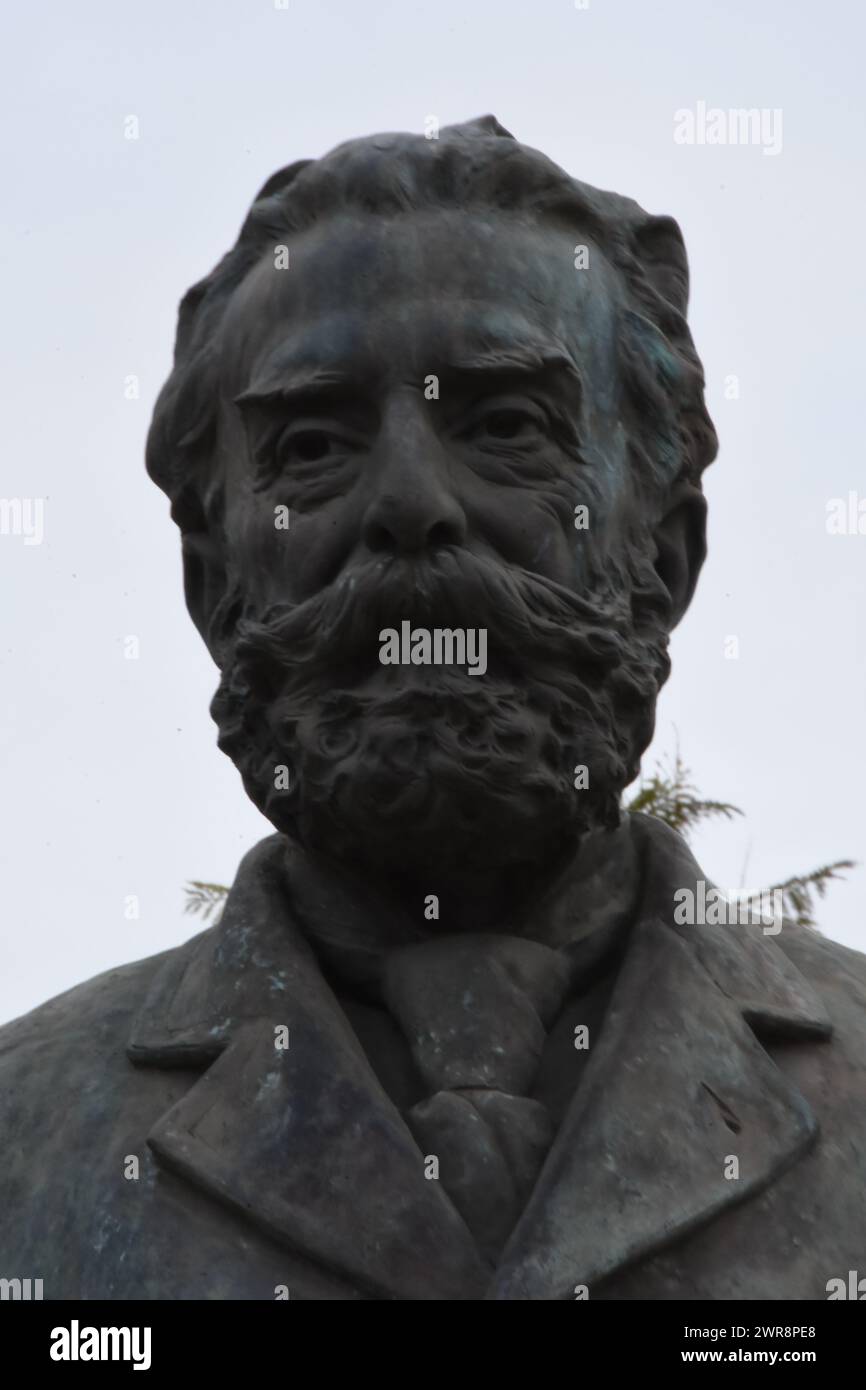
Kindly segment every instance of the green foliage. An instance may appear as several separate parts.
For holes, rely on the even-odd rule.
[[[794,876],[771,887],[770,893],[777,891],[781,894],[782,907],[785,915],[798,924],[816,930],[814,893],[821,899],[825,896],[829,881],[843,878],[843,872],[856,868],[856,861],[840,860],[812,871],[808,874]]]
[[[222,914],[222,909],[229,890],[227,886],[219,884],[193,880],[186,884],[184,890],[186,897],[184,912],[199,915],[206,921],[213,917],[214,922],[218,922]]]
[[[666,773],[661,764],[657,764],[656,773],[639,787],[636,793],[626,804],[625,809],[630,812],[642,812],[657,817],[686,837],[702,821],[719,816],[729,819],[744,814],[739,808],[729,803],[706,800],[698,797],[690,779],[690,771],[684,764],[677,749],[670,772]],[[795,875],[770,887],[764,893],[780,893],[784,915],[798,925],[817,930],[815,918],[815,897],[824,898],[830,881],[842,879],[844,872],[856,868],[856,861],[839,860],[806,873]],[[755,904],[759,902],[761,894],[755,894]]]
[[[718,816],[730,819],[744,813],[732,804],[701,799],[696,794],[696,790],[689,781],[690,773],[683,763],[677,750],[671,774],[665,776],[659,763],[654,776],[642,784],[625,808],[628,812],[641,812],[656,816],[681,834],[694,828],[702,821]]]
[[[629,812],[639,812],[655,816],[686,837],[701,823],[715,817],[730,819],[744,814],[738,807],[729,803],[700,798],[690,780],[691,774],[676,751],[671,769],[666,773],[662,764],[657,764],[655,774],[641,783],[624,808]],[[831,881],[841,879],[845,872],[856,868],[856,861],[839,860],[806,873],[795,875],[762,891],[771,894],[779,891],[784,915],[796,924],[817,930],[815,918],[816,897],[823,898]],[[184,911],[218,923],[229,889],[225,885],[193,880],[185,886],[186,899]]]

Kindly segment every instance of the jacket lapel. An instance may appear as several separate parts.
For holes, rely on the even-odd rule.
[[[425,1180],[423,1156],[372,1070],[294,921],[284,886],[285,841],[275,835],[244,858],[221,923],[167,956],[129,1040],[129,1058],[138,1065],[207,1067],[200,1079],[153,1127],[147,1139],[159,1162],[246,1216],[269,1234],[378,1297],[412,1299],[508,1299],[571,1299],[578,1284],[589,1288],[756,1194],[783,1173],[812,1144],[818,1129],[809,1107],[760,1045],[759,1038],[826,1039],[831,1029],[822,1005],[773,939],[747,927],[679,927],[673,922],[674,892],[696,884],[702,873],[678,836],[656,821],[634,817],[646,853],[642,905],[598,1042],[532,1195],[490,1284],[470,1234],[438,1182]],[[288,1029],[288,1047],[276,1047],[277,1029]]]
[[[488,1297],[495,1299],[572,1299],[581,1284],[592,1294],[599,1282],[760,1192],[809,1149],[818,1127],[807,1103],[769,1057],[755,1035],[816,1041],[829,1037],[831,1029],[822,1005],[773,939],[749,927],[674,926],[674,891],[695,886],[702,873],[678,836],[659,823],[640,816],[639,832],[646,841],[646,877],[643,904],[598,1043],[525,1211],[508,1243]]]
[[[437,1182],[425,1179],[423,1158],[400,1115],[382,1089],[302,937],[293,926],[279,867],[286,842],[274,835],[245,857],[220,924],[170,955],[145,1004],[130,1041],[129,1056],[137,1065],[208,1065],[203,1077],[153,1127],[147,1139],[158,1161],[223,1202],[238,1209],[271,1236],[345,1276],[375,1296],[426,1299],[478,1298],[489,1278],[466,1227]]]

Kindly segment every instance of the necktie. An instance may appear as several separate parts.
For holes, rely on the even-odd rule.
[[[490,1263],[495,1263],[528,1198],[574,1088],[585,1054],[574,1050],[571,1026],[592,1017],[594,1038],[632,917],[639,876],[633,856],[621,839],[613,843],[596,871],[583,869],[578,903],[571,905],[567,891],[552,892],[536,913],[547,945],[533,935],[446,933],[409,920],[394,905],[373,899],[363,881],[295,845],[288,846],[286,886],[293,911],[368,1049],[368,1056],[390,1094],[412,1090],[399,1103],[423,1156],[437,1158],[439,1179]],[[391,1089],[398,1071],[402,1084]]]
[[[411,1108],[406,1117],[424,1154],[438,1160],[440,1180],[471,1230],[483,1254],[494,1261],[525,1204],[552,1139],[552,1126],[545,1107],[527,1095],[535,1077],[548,1029],[560,1011],[572,979],[566,955],[533,941],[508,936],[480,935],[447,938],[399,948],[386,957],[382,983],[384,1001],[401,1028],[430,1096]]]

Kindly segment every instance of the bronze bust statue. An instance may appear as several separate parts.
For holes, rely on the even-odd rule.
[[[819,1299],[864,1256],[866,958],[790,924],[682,924],[675,902],[706,883],[683,841],[659,821],[622,812],[622,797],[652,736],[656,697],[669,671],[668,636],[689,605],[706,551],[702,472],[717,450],[687,320],[688,268],[677,223],[576,181],[488,117],[424,136],[372,136],[278,171],[261,190],[231,251],[181,302],[173,369],[155,407],[146,461],[182,533],[186,604],[221,673],[212,709],[221,742],[275,833],[244,858],[220,922],[175,950],[105,973],[0,1029],[0,1274],[32,1270],[53,1298],[392,1299]]]

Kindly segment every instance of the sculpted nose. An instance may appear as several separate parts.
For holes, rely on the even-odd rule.
[[[385,498],[371,506],[365,519],[364,541],[370,551],[377,554],[406,554],[461,543],[467,530],[461,511],[455,504],[443,500],[442,507],[407,504],[402,500]]]
[[[406,471],[402,477],[392,475],[368,507],[363,521],[363,539],[369,551],[381,555],[401,555],[463,543],[468,526],[462,508],[432,472],[421,467]]]

